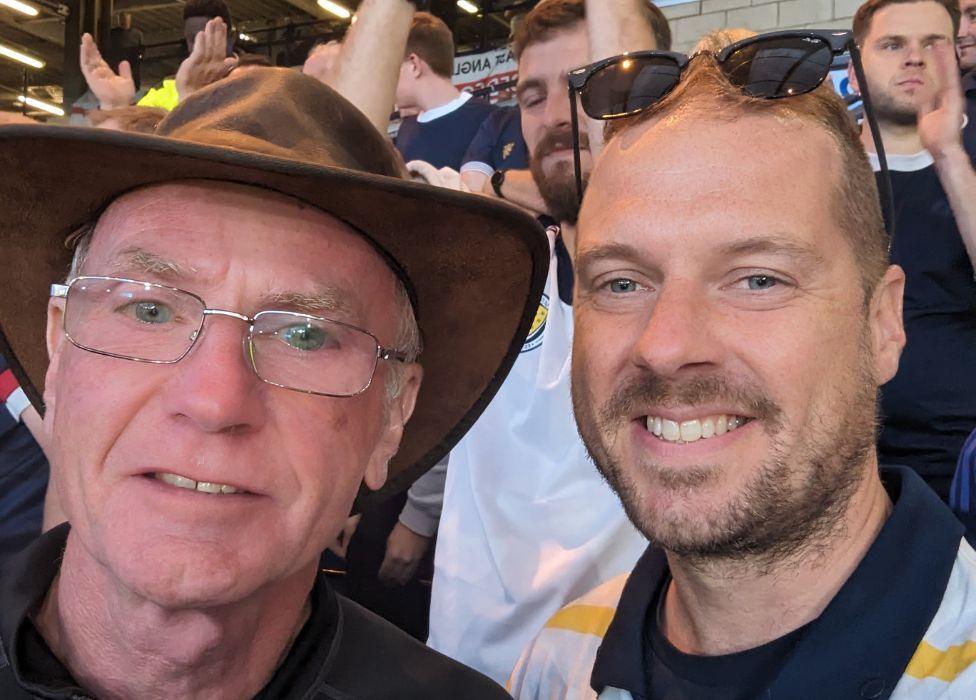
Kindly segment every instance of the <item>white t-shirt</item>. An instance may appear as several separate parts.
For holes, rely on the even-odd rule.
[[[647,542],[630,524],[618,500],[588,458],[574,423],[570,393],[572,307],[560,302],[554,253],[545,292],[536,320],[508,378],[479,420],[450,454],[443,509],[437,543],[428,645],[504,684],[524,648],[558,609],[601,583],[631,570]],[[556,229],[547,233],[553,252]]]

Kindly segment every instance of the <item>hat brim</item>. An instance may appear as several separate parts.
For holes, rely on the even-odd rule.
[[[47,358],[45,337],[49,284],[65,280],[72,256],[64,238],[79,226],[93,221],[109,202],[131,189],[186,178],[225,181],[265,188],[297,198],[349,223],[398,264],[412,285],[423,342],[424,377],[415,411],[406,428],[386,485],[367,499],[379,501],[404,489],[455,446],[492,399],[516,359],[536,313],[548,270],[549,244],[536,221],[516,208],[481,197],[391,178],[160,137],[88,128],[13,125],[0,128],[0,273],[0,346],[31,402],[41,411]]]

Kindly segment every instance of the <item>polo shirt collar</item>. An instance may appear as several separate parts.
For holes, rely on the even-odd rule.
[[[463,106],[466,102],[472,98],[472,94],[462,91],[460,95],[452,101],[440,106],[420,113],[417,117],[418,123],[428,123],[442,117],[454,112]]]
[[[881,469],[882,480],[894,504],[893,511],[857,568],[821,614],[808,627],[769,688],[769,698],[805,697],[814,686],[819,697],[888,697],[900,679],[939,608],[964,534],[964,526],[913,471],[902,467]],[[636,698],[645,698],[644,653],[644,623],[655,592],[669,571],[662,551],[651,546],[639,561],[624,588],[615,616],[598,651],[590,685],[599,693],[608,686],[628,691]]]

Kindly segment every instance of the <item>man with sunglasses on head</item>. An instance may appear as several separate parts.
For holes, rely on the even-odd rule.
[[[472,430],[450,454],[442,514],[435,555],[429,645],[504,683],[526,644],[554,611],[594,586],[630,569],[643,547],[642,539],[627,519],[617,498],[590,466],[572,419],[569,370],[572,339],[572,278],[570,256],[578,208],[573,162],[573,143],[566,74],[595,58],[655,45],[644,0],[543,0],[524,18],[513,40],[513,51],[519,61],[518,96],[523,132],[530,155],[532,176],[556,224],[539,233],[552,249],[547,285],[533,325],[509,378]],[[584,143],[597,143],[603,127],[599,123]]]
[[[531,217],[484,199],[408,183],[391,145],[350,102],[309,76],[281,68],[258,68],[200,90],[171,111],[154,136],[95,129],[31,125],[0,127],[0,148],[11,167],[0,176],[0,208],[7,223],[0,234],[0,347],[33,404],[44,412],[45,442],[68,521],[30,543],[0,570],[0,698],[198,698],[203,699],[504,698],[499,685],[426,647],[333,591],[317,564],[322,550],[335,539],[354,503],[393,496],[440,459],[477,417],[511,367],[536,310],[549,253]],[[41,166],[57,158],[57,174]]]
[[[877,388],[895,374],[905,340],[901,310],[904,273],[888,261],[888,241],[873,172],[845,106],[823,81],[845,32],[755,36],[720,53],[691,59],[621,55],[595,85],[612,79],[616,89],[581,93],[588,114],[620,115],[619,103],[631,105],[594,167],[577,230],[573,404],[580,433],[597,467],[618,493],[632,521],[650,542],[631,574],[607,583],[557,613],[521,659],[509,687],[517,698],[752,700],[756,698],[917,698],[976,697],[976,665],[961,651],[976,642],[976,554],[964,538],[965,528],[910,468],[879,468],[874,446]]]
[[[883,463],[908,465],[917,471],[943,499],[949,499],[949,487],[963,444],[976,423],[976,259],[976,173],[972,167],[976,152],[976,110],[966,115],[966,102],[960,89],[954,42],[959,19],[956,0],[871,0],[860,7],[854,19],[854,33],[861,48],[863,66],[887,156],[894,197],[894,236],[891,250],[892,260],[906,271],[904,308],[907,343],[896,377],[882,388],[883,429],[878,442]],[[866,128],[861,138],[877,170],[873,140]],[[852,71],[851,84],[856,91],[859,82]]]

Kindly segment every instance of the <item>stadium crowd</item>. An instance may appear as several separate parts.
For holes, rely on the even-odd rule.
[[[224,0],[186,0],[183,17],[187,56],[174,76],[144,92],[130,62],[142,39],[125,18],[109,52],[85,34],[79,48],[82,71],[97,105],[79,127],[0,118],[0,252],[0,637],[0,698],[562,698],[732,700],[759,698],[976,698],[976,260],[976,0],[865,0],[848,29],[709,32],[690,55],[673,52],[668,18],[648,0],[541,0],[512,23],[511,50],[519,65],[514,104],[500,105],[455,87],[453,32],[419,0],[363,0],[343,40],[313,45],[303,65],[286,68],[235,50],[231,9]],[[856,100],[838,96],[830,73],[844,69]]]

